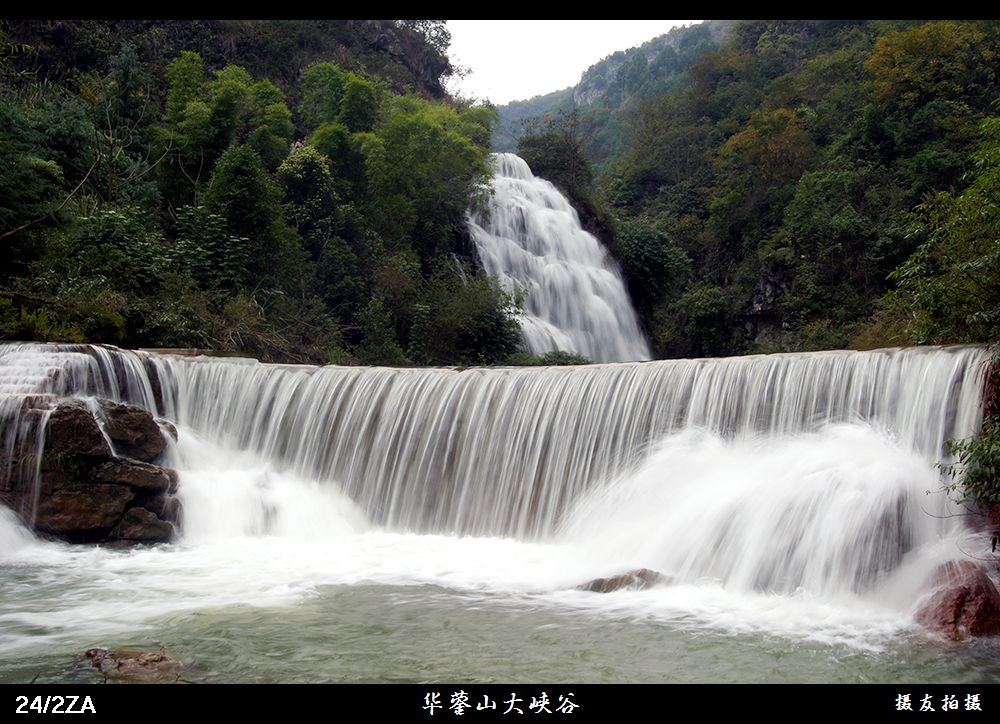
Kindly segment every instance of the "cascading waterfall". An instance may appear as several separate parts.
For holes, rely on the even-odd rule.
[[[23,445],[31,430],[18,436],[18,395],[98,395],[148,406],[213,446],[197,446],[197,456],[251,455],[275,474],[313,481],[344,493],[371,522],[391,530],[527,539],[600,539],[604,551],[690,579],[709,576],[739,587],[789,591],[805,585],[818,592],[860,589],[899,566],[908,553],[934,539],[953,523],[930,517],[944,512],[942,496],[924,495],[940,486],[934,464],[946,456],[944,440],[971,435],[979,425],[982,348],[964,347],[816,353],[531,369],[400,369],[264,365],[254,361],[163,356],[86,346],[6,346],[0,356],[0,384],[4,384],[8,457],[15,438]],[[250,503],[247,515],[273,515]],[[191,468],[208,463],[188,459]]]
[[[568,201],[549,181],[535,177],[525,161],[512,153],[495,154],[493,194],[485,214],[470,215],[469,227],[485,272],[498,277],[508,290],[523,289],[526,293],[522,331],[530,353],[537,354],[558,350],[581,354],[595,362],[650,360],[650,353],[618,268],[597,239],[581,227],[578,216]]]

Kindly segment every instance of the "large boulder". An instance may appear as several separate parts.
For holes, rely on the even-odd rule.
[[[91,537],[90,532],[102,531],[114,527],[122,517],[128,505],[134,497],[134,492],[126,486],[111,484],[94,484],[85,482],[80,484],[54,489],[46,487],[40,492],[37,507],[33,512],[33,524],[37,531],[72,540],[84,540]]]
[[[40,464],[31,464],[33,446],[46,412],[26,406],[20,413],[25,425],[36,417],[35,430],[24,426],[27,444],[0,461],[0,502],[14,510],[29,527],[41,534],[71,542],[141,543],[164,542],[173,539],[182,514],[177,496],[178,478],[176,471],[148,462],[161,457],[169,442],[152,414],[140,407],[106,401],[63,400],[51,401]],[[167,435],[177,432],[169,425]]]
[[[1000,634],[1000,593],[984,570],[978,565],[969,560],[947,562],[937,569],[930,579],[930,586],[935,590],[920,607],[915,616],[917,622],[953,640],[959,640],[968,636],[987,636]]]

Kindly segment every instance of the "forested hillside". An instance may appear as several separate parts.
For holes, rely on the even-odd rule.
[[[518,339],[515,301],[487,277],[473,275],[464,213],[489,180],[489,136],[496,114],[488,107],[464,105],[443,96],[441,80],[452,71],[445,54],[449,36],[442,21],[46,21],[6,23],[0,36],[0,258],[0,337],[17,339],[86,340],[135,347],[181,346],[233,351],[269,360],[380,364],[495,363],[515,351]]]
[[[713,20],[676,28],[636,47],[617,51],[589,67],[574,87],[526,100],[513,102],[497,108],[502,123],[494,134],[493,146],[495,151],[514,151],[522,134],[536,134],[561,123],[567,114],[572,114],[584,149],[595,171],[600,171],[608,159],[621,153],[631,144],[632,115],[637,104],[643,99],[658,96],[691,82],[690,69],[703,52],[716,49],[733,21]]]
[[[463,214],[485,189],[493,111],[446,97],[448,26],[439,21],[49,21],[3,24],[0,108],[0,333],[4,338],[90,340],[133,346],[204,346],[272,359],[404,364],[496,363],[510,359],[517,346],[517,300],[477,271]],[[687,28],[594,65],[574,91],[578,110],[538,121],[518,147],[535,172],[563,186],[619,259],[657,356],[668,357],[996,339],[998,318],[997,176],[1000,27],[996,21],[749,21]]]
[[[580,110],[521,140],[519,150],[537,174],[556,180],[599,225],[621,262],[658,356],[667,357],[995,340],[1000,319],[1000,181],[999,24],[994,21],[741,21],[733,25],[720,48],[701,53],[684,81],[671,91],[639,100],[631,117],[631,141],[595,174],[594,144]]]

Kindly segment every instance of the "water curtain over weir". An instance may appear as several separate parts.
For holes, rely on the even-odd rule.
[[[535,177],[525,161],[512,153],[495,154],[493,193],[486,215],[472,215],[468,222],[485,272],[498,277],[508,290],[525,289],[526,295],[522,331],[530,353],[537,354],[558,350],[582,354],[595,362],[649,360],[651,355],[619,270],[599,241],[584,229],[568,200],[548,181]]]
[[[933,464],[946,456],[945,440],[971,435],[980,424],[982,348],[964,347],[832,352],[548,368],[406,369],[264,365],[251,360],[174,357],[86,345],[4,345],[0,359],[6,454],[39,447],[37,427],[24,423],[24,399],[94,395],[145,405],[212,443],[215,457],[249,451],[277,471],[343,491],[372,523],[392,530],[545,540],[565,536],[606,541],[612,529],[624,560],[647,551],[645,560],[681,576],[711,576],[746,587],[790,589],[810,583],[818,590],[856,587],[899,565],[907,552],[941,534],[942,523],[927,513],[944,513],[944,496],[926,497],[925,490],[941,487]]]

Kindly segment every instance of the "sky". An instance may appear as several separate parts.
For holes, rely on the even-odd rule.
[[[465,78],[452,78],[447,85],[448,91],[470,99],[489,100],[498,105],[547,93],[575,85],[588,67],[616,51],[629,49],[666,32],[672,27],[700,22],[692,20],[448,20],[446,26],[452,35],[449,55],[453,65],[471,70]]]

